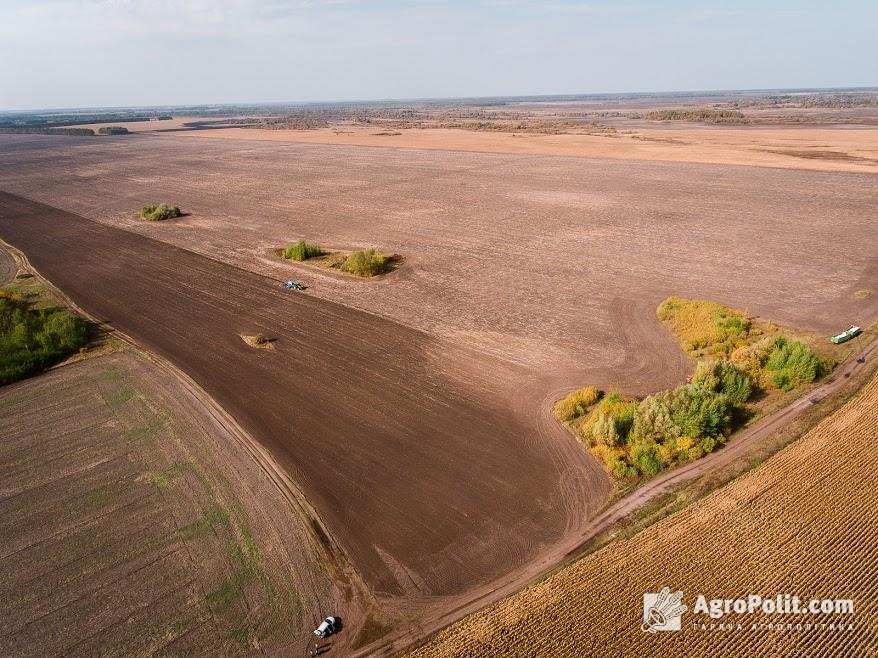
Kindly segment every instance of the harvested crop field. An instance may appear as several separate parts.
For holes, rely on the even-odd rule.
[[[337,538],[375,594],[418,597],[460,593],[523,564],[586,520],[603,502],[610,485],[607,476],[543,407],[545,390],[531,374],[369,314],[281,288],[276,282],[162,243],[3,193],[0,197],[0,235],[26,254],[35,268],[61,288],[81,307],[181,367],[268,449],[304,491],[333,536]],[[239,337],[256,333],[273,339],[273,350],[253,350]]]
[[[624,160],[663,161],[728,165],[744,165],[828,171],[878,173],[878,160],[875,155],[878,144],[878,131],[874,127],[838,128],[793,127],[785,128],[731,128],[674,126],[648,127],[637,125],[636,130],[619,133],[593,134],[517,134],[510,132],[476,132],[458,129],[430,128],[375,132],[375,128],[337,127],[312,130],[266,130],[243,128],[183,132],[180,136],[219,139],[229,139],[431,150],[449,150],[526,155],[568,156]]]
[[[306,526],[271,481],[222,423],[169,371],[129,351],[91,357],[0,389],[0,547],[0,595],[4,620],[0,641],[0,654],[8,657],[78,655],[243,655],[302,650],[306,636],[328,608],[346,614],[343,594],[336,589]]]
[[[443,631],[425,645],[409,654],[412,658],[500,656],[645,656],[779,656],[872,656],[878,641],[878,605],[875,600],[875,531],[872,519],[878,500],[878,462],[873,445],[878,432],[878,378],[874,378],[860,394],[802,438],[748,474],[705,499],[626,540],[620,540],[498,604]],[[709,599],[744,598],[751,593],[767,598],[786,593],[799,595],[803,600],[833,598],[854,600],[854,614],[770,615],[759,612],[712,619],[706,614],[692,611],[698,593]],[[689,612],[682,614],[682,632],[649,634],[641,631],[643,593],[659,591],[664,586],[681,591]],[[703,624],[742,624],[742,630],[700,630]],[[794,629],[768,629],[768,624],[790,624]],[[826,624],[826,628],[803,629],[808,624]],[[844,626],[830,631],[829,623]]]
[[[0,135],[0,188],[283,280],[294,278],[310,286],[308,293],[364,310],[556,376],[572,388],[583,381],[645,394],[681,379],[677,350],[653,317],[656,304],[671,295],[714,300],[776,321],[829,334],[852,321],[865,324],[878,315],[878,295],[860,299],[853,295],[859,289],[878,290],[877,242],[872,219],[878,198],[874,174],[838,173],[684,163],[394,149],[189,137],[170,134],[132,136],[122,140]],[[306,238],[328,248],[349,249],[373,246],[405,256],[405,265],[382,281],[354,281],[309,267],[280,262],[271,252],[279,245]],[[153,225],[136,219],[136,209],[161,198],[192,214],[172,224]],[[657,346],[656,367],[637,372],[628,360],[641,358],[644,329]]]

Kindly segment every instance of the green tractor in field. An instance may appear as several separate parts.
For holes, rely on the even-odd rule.
[[[849,341],[861,333],[861,328],[852,324],[848,329],[841,333],[831,337],[831,342],[835,344],[840,344]]]

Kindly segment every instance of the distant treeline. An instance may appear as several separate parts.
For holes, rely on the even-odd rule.
[[[98,129],[98,134],[105,135],[125,135],[130,134],[127,128],[119,126],[111,126],[109,127],[102,127]]]
[[[80,136],[95,136],[95,131],[87,128],[52,128],[25,126],[0,126],[0,133],[5,134],[38,134],[57,135]]]
[[[0,127],[31,128],[60,128],[87,124],[141,122],[155,120],[169,120],[174,117],[167,115],[121,114],[117,113],[53,115],[19,113],[3,115]]]
[[[707,108],[700,108],[698,109],[674,109],[653,111],[646,114],[644,118],[649,120],[666,121],[686,121],[716,123],[748,123],[749,119],[741,112],[736,110],[732,110]]]

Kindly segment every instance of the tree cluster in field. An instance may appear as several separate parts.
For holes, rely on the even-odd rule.
[[[732,110],[708,108],[701,108],[699,109],[677,109],[659,110],[646,113],[645,118],[649,120],[664,121],[685,121],[715,123],[748,123],[749,119],[741,112],[737,110]]]
[[[158,205],[148,205],[141,208],[139,214],[142,219],[149,221],[160,221],[168,219],[181,217],[182,213],[179,207],[167,205],[163,203]]]
[[[118,126],[111,126],[107,127],[102,127],[98,129],[98,133],[102,135],[125,135],[130,134],[129,131],[126,127]]]
[[[747,403],[757,390],[778,389],[789,391],[813,381],[824,373],[825,365],[806,344],[778,335],[753,337],[749,320],[739,312],[710,302],[669,298],[659,307],[658,316],[667,321],[689,351],[704,356],[698,362],[690,382],[649,396],[641,400],[627,400],[617,393],[605,395],[593,386],[573,392],[555,405],[555,415],[561,421],[571,424],[580,438],[616,478],[651,476],[672,465],[697,459],[722,446],[747,414]]]
[[[283,250],[283,257],[288,260],[303,261],[313,257],[321,256],[325,253],[320,245],[307,243],[303,240],[286,246]]]
[[[340,265],[340,269],[345,272],[359,276],[366,277],[375,276],[389,271],[392,262],[390,257],[373,248],[363,250],[355,251],[348,256]]]
[[[95,131],[89,128],[58,128],[42,127],[20,126],[0,126],[0,133],[7,134],[33,134],[56,135],[79,136],[95,136]]]
[[[735,349],[748,345],[752,337],[758,334],[758,330],[754,329],[750,319],[742,312],[711,301],[686,299],[675,297],[669,297],[658,306],[657,313],[658,318],[667,324],[670,330],[678,339],[684,351],[696,358],[707,356],[728,357]]]
[[[0,289],[0,384],[10,383],[46,368],[87,343],[87,327],[80,319],[63,309],[36,309],[18,294]]]

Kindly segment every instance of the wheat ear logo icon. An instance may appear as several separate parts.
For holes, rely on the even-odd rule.
[[[682,590],[671,594],[668,587],[664,587],[658,595],[652,595],[656,597],[647,610],[645,605],[644,622],[641,627],[642,632],[655,633],[660,630],[671,630],[664,627],[680,617],[688,608],[680,603],[682,596]],[[678,623],[674,630],[679,630]]]

